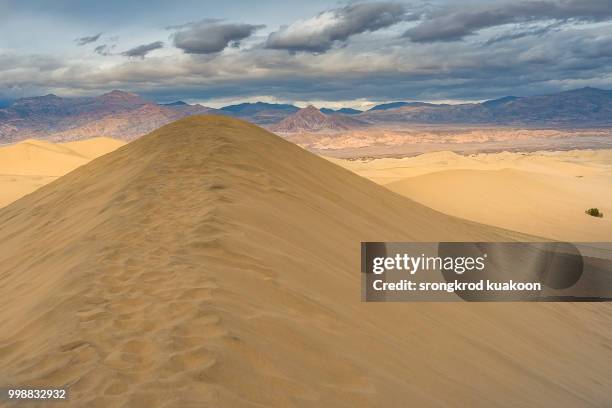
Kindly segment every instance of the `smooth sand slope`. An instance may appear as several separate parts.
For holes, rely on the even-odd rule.
[[[555,152],[483,154],[464,156],[449,152],[441,152],[400,159],[382,159],[367,161],[354,161],[332,160],[405,196],[447,214],[534,235],[569,241],[612,241],[612,150],[581,151]],[[585,215],[584,210],[595,206],[604,212],[604,218],[596,218]]]
[[[10,146],[0,147],[0,208],[8,204],[84,164],[95,158],[110,152],[126,143],[108,138],[94,138],[89,140],[56,144],[44,141],[30,139]]]
[[[0,383],[69,387],[72,395],[66,406],[91,407],[303,407],[410,406],[429,407],[606,406],[612,402],[609,392],[612,375],[612,307],[608,304],[366,304],[360,302],[360,240],[513,240],[518,235],[446,216],[386,190],[251,124],[228,118],[211,116],[189,118],[170,124],[74,171],[0,211]]]

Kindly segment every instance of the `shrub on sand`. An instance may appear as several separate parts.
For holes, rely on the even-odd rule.
[[[603,217],[603,213],[597,208],[590,208],[585,211],[585,213],[591,216],[601,218]]]

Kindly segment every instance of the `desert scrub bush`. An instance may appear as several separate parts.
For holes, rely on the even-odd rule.
[[[590,208],[586,210],[585,213],[591,216],[596,217],[602,218],[603,217],[603,213],[597,208]]]

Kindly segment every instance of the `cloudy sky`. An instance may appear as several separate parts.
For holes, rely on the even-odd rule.
[[[358,1],[290,0],[160,1],[0,0],[0,102],[20,97],[53,93],[63,96],[96,95],[116,88],[136,92],[161,103],[180,99],[216,106],[242,101],[313,103],[334,106],[366,107],[375,102],[402,100],[448,101],[476,101],[507,95],[534,95],[587,86],[612,89],[612,0],[497,0]]]

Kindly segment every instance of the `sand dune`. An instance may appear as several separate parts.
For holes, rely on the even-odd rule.
[[[126,142],[106,137],[97,137],[95,138],[63,143],[59,144],[86,158],[93,159],[110,152],[113,151],[126,144]]]
[[[511,240],[523,237],[510,232],[449,217],[404,198],[309,153],[257,127],[237,120],[213,116],[188,118],[169,125],[88,164],[0,210],[0,321],[4,322],[0,338],[0,383],[55,386],[68,385],[72,395],[66,406],[91,407],[354,406],[605,406],[610,401],[612,310],[608,304],[370,304],[360,303],[359,242],[366,240]]]
[[[444,213],[529,234],[569,241],[612,241],[612,154],[612,150],[589,151],[583,150],[564,152],[513,153],[483,154],[464,156],[449,152],[431,153],[404,159],[380,159],[368,161],[356,161],[332,160],[403,195]],[[610,216],[602,218],[594,218],[584,214],[585,209],[597,207]]]
[[[0,208],[31,192],[97,157],[112,151],[126,143],[108,138],[94,138],[89,140],[65,143],[53,143],[31,139],[12,145],[0,147]]]
[[[128,406],[253,405],[383,405],[411,401],[420,405],[518,405],[536,400],[553,405],[564,402],[596,404],[606,398],[602,384],[610,373],[604,358],[610,352],[594,339],[609,338],[605,308],[574,305],[476,305],[365,305],[359,303],[358,242],[365,239],[508,239],[514,236],[447,217],[396,196],[249,125],[219,118],[186,120],[170,126],[82,168],[0,212],[2,253],[14,255],[2,261],[2,311],[7,330],[1,341],[5,383],[71,384],[74,406]],[[584,328],[587,345],[573,342],[576,324]],[[558,367],[556,352],[570,357],[565,366]],[[493,399],[503,392],[507,399]]]

